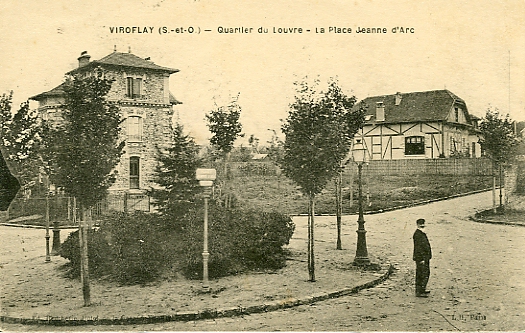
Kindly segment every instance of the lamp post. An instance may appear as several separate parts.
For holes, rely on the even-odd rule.
[[[366,241],[366,231],[364,227],[365,220],[364,219],[363,207],[362,184],[362,168],[364,164],[368,162],[368,155],[367,151],[362,142],[361,139],[357,139],[352,150],[354,161],[357,165],[358,169],[358,202],[359,218],[358,216],[357,244],[356,255],[353,264],[358,266],[362,266],[370,264],[370,260],[368,256]]]
[[[203,187],[204,203],[204,235],[202,258],[203,256],[203,288],[207,290],[209,286],[208,277],[208,261],[209,257],[208,246],[208,200],[210,196],[211,192],[211,187],[213,186],[213,182],[216,178],[216,169],[196,169],[196,179],[199,180],[199,185]]]

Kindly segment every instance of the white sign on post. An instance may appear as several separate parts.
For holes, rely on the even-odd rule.
[[[212,181],[216,179],[216,170],[214,169],[206,169],[200,168],[196,170],[196,179],[200,181]],[[203,186],[212,186],[210,185],[200,185]]]

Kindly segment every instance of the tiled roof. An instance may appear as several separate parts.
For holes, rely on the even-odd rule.
[[[63,83],[58,86],[46,92],[41,93],[37,95],[31,97],[28,99],[39,101],[43,99],[48,97],[59,96],[63,96],[64,94],[64,89],[63,91],[64,83]]]
[[[400,105],[396,105],[396,94],[370,97],[364,99],[359,104],[363,103],[369,106],[365,114],[371,116],[369,121],[375,121],[377,102],[383,102],[385,117],[384,123],[392,123],[422,121],[431,121],[446,120],[452,107],[458,102],[466,112],[468,114],[465,102],[459,97],[447,90],[435,90],[433,91],[402,93],[398,93],[401,97]]]
[[[99,66],[107,65],[149,69],[167,72],[171,74],[180,71],[177,69],[175,69],[159,66],[153,63],[152,61],[146,60],[135,55],[130,53],[114,52],[99,60],[95,60],[90,62],[86,65],[82,67],[71,70],[68,74],[76,72],[83,69],[91,68],[98,65]]]

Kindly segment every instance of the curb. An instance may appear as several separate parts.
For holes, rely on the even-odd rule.
[[[68,326],[91,325],[119,325],[142,324],[150,324],[177,321],[181,322],[239,316],[260,313],[275,311],[301,305],[307,305],[326,300],[354,294],[361,290],[373,287],[386,280],[394,272],[395,267],[390,263],[386,272],[378,278],[364,284],[351,288],[346,288],[341,290],[329,292],[322,292],[299,299],[293,298],[267,303],[245,307],[240,306],[221,309],[206,309],[199,311],[177,312],[173,314],[163,315],[147,315],[139,317],[129,317],[101,318],[95,317],[78,319],[70,316],[60,317],[28,318],[24,318],[5,316],[0,316],[0,322],[12,324],[35,325]]]
[[[469,219],[472,221],[479,223],[491,224],[500,225],[504,225],[521,227],[525,227],[525,224],[517,223],[513,223],[501,221],[497,221],[481,219],[477,218],[473,216],[469,216]]]
[[[1,226],[17,227],[22,228],[41,229],[46,229],[46,227],[45,226],[33,225],[29,225],[10,223],[0,223]],[[59,226],[58,229],[78,229],[78,226]],[[52,225],[51,227],[50,225],[49,230],[51,230],[55,229]]]
[[[451,196],[432,199],[414,202],[414,203],[406,205],[387,208],[373,211],[364,211],[364,214],[367,215],[378,214],[386,212],[418,206],[435,202],[448,200],[451,199],[470,195],[485,192],[492,191],[492,188],[488,189],[485,189],[462,193],[451,195]],[[315,216],[335,216],[337,215],[331,214],[315,214]],[[294,216],[308,216],[308,214],[295,214]],[[351,214],[343,214],[343,216],[356,215],[357,213]],[[497,186],[496,189],[500,189]]]

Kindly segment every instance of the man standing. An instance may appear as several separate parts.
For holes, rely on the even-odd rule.
[[[426,290],[426,286],[430,275],[430,259],[432,258],[431,247],[426,234],[424,231],[425,225],[425,220],[421,218],[416,221],[417,229],[413,236],[414,246],[413,259],[416,263],[416,276],[415,280],[416,297],[428,297],[429,291]]]

